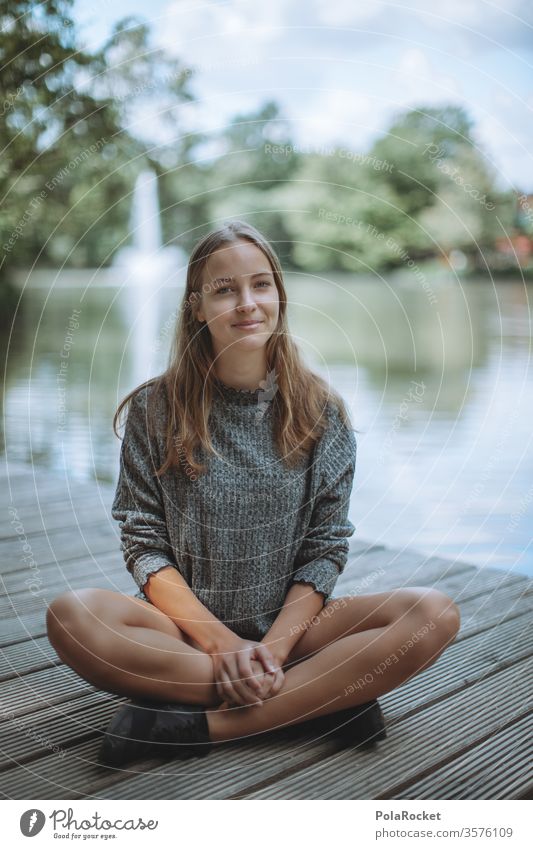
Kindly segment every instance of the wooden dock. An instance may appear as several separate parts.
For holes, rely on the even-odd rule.
[[[290,729],[235,743],[203,758],[183,761],[151,759],[119,771],[98,765],[96,755],[103,728],[124,698],[94,689],[60,661],[46,637],[45,608],[63,589],[96,586],[132,593],[136,588],[125,568],[119,546],[118,525],[109,517],[113,488],[92,483],[79,484],[35,468],[11,465],[0,473],[2,508],[0,515],[1,575],[0,698],[1,798],[14,799],[531,799],[531,645],[531,582],[522,575],[480,569],[467,563],[425,556],[413,550],[397,550],[353,539],[349,562],[335,589],[336,597],[356,588],[364,594],[410,585],[434,586],[448,593],[462,608],[462,628],[455,642],[432,667],[380,699],[388,727],[388,739],[370,748],[345,747],[327,738],[291,737]]]

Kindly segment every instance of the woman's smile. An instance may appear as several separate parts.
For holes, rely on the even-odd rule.
[[[255,321],[250,321],[242,322],[232,325],[240,330],[252,330],[260,326],[264,322],[257,320]]]

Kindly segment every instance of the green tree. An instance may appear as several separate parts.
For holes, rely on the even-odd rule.
[[[283,117],[279,105],[272,101],[267,101],[257,110],[247,114],[237,114],[216,140],[220,153],[215,166],[207,170],[215,186],[236,186],[242,183],[253,183],[260,190],[267,191],[281,181],[289,180],[296,167],[296,159],[291,153],[293,146],[287,125],[287,120]]]
[[[115,249],[127,240],[132,191],[136,175],[148,162],[160,167],[152,143],[124,127],[130,119],[131,110],[139,106],[139,81],[145,81],[141,97],[170,96],[174,104],[192,97],[187,89],[190,76],[173,60],[163,61],[160,51],[149,49],[149,29],[131,18],[118,22],[104,47],[93,55],[77,48],[74,27],[69,16],[72,0],[58,0],[37,5],[17,0],[8,4],[1,0],[3,29],[0,39],[0,55],[7,94],[0,121],[4,146],[0,163],[2,277],[12,265],[44,264],[97,265],[109,262]]]
[[[289,180],[297,165],[297,157],[291,154],[292,145],[286,121],[275,103],[270,100],[253,113],[236,115],[220,134],[208,137],[199,133],[192,139],[190,147],[180,158],[180,164],[163,176],[162,181],[166,209],[165,214],[166,226],[171,232],[184,234],[179,242],[188,251],[201,235],[222,220],[229,218],[245,217],[269,235],[284,259],[287,251],[288,232],[285,227],[283,210],[276,210],[272,192],[279,184]]]
[[[392,255],[383,234],[392,232],[399,218],[395,195],[386,185],[376,186],[375,172],[365,163],[364,158],[349,158],[346,148],[337,148],[327,155],[301,154],[298,158],[298,168],[291,181],[272,190],[273,202],[284,211],[283,219],[292,242],[292,262],[298,267],[308,270],[340,269],[354,271],[363,271],[385,265]]]
[[[377,175],[377,182],[394,191],[402,218],[396,236],[410,255],[422,257],[457,248],[473,254],[481,247],[492,245],[500,228],[497,214],[508,216],[508,198],[496,189],[496,173],[475,141],[472,121],[463,107],[451,105],[444,107],[420,107],[402,114],[395,119],[384,136],[377,140],[370,151],[374,156],[385,159],[393,165],[392,170]]]
[[[0,119],[0,133],[3,145],[0,161],[0,195],[2,199],[0,225],[2,250],[1,271],[3,279],[9,266],[29,263],[29,258],[58,259],[53,253],[53,241],[49,237],[55,226],[69,210],[69,191],[73,184],[72,175],[76,172],[76,185],[85,177],[89,186],[94,182],[95,162],[105,156],[106,142],[117,135],[120,129],[112,102],[97,102],[89,95],[77,91],[80,75],[93,73],[94,58],[76,48],[73,25],[70,16],[71,0],[55,0],[37,5],[21,0],[1,1],[2,33],[0,37],[0,58],[6,95]],[[87,149],[99,140],[97,160]],[[61,228],[65,249],[69,241],[66,228]]]

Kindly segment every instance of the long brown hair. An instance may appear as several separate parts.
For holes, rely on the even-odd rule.
[[[186,283],[172,342],[169,364],[164,373],[141,384],[121,401],[113,418],[113,428],[118,437],[117,424],[122,411],[138,391],[150,385],[155,393],[166,392],[169,411],[166,434],[166,459],[156,474],[160,476],[171,467],[184,465],[184,459],[194,474],[204,473],[207,467],[194,459],[194,450],[199,445],[212,454],[217,453],[210,439],[208,420],[213,394],[218,391],[213,366],[214,356],[207,321],[201,324],[197,318],[198,305],[202,295],[202,273],[211,254],[220,247],[244,239],[256,245],[269,260],[279,295],[279,315],[277,328],[267,342],[266,355],[269,371],[274,371],[276,384],[272,410],[275,440],[279,453],[289,467],[297,465],[308,453],[327,427],[327,403],[331,402],[338,411],[344,424],[353,430],[343,398],[323,380],[306,366],[290,334],[287,321],[287,298],[280,261],[271,245],[255,227],[241,220],[231,220],[207,234],[193,248],[187,268]]]

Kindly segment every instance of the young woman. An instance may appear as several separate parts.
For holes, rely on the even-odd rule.
[[[124,407],[128,412],[121,454],[120,473],[112,514],[119,522],[125,562],[140,590],[134,597],[94,587],[62,594],[48,607],[48,636],[61,659],[96,687],[130,697],[113,718],[102,741],[100,761],[117,766],[147,754],[181,757],[208,753],[215,744],[295,724],[340,735],[353,743],[386,736],[377,698],[432,664],[453,640],[459,628],[459,611],[447,594],[420,586],[331,599],[335,583],[347,560],[348,539],[356,529],[347,517],[356,461],[356,442],[342,398],[304,364],[288,329],[286,292],[280,262],[271,246],[254,227],[235,220],[208,234],[193,248],[168,370],[128,395],[116,411],[114,427]]]

